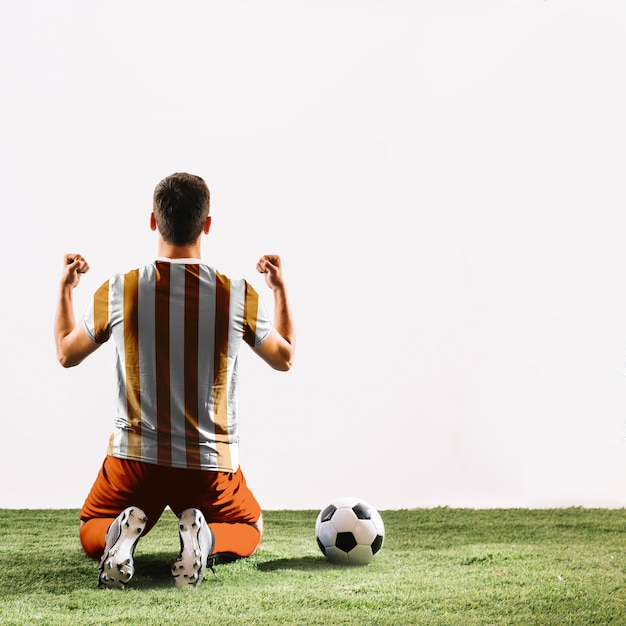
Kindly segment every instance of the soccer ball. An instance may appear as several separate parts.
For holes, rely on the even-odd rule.
[[[360,565],[365,565],[379,552],[383,544],[385,531],[383,521],[377,510],[367,502],[358,498],[346,497],[333,500],[331,504],[322,510],[317,517],[315,528],[317,542],[322,552],[330,562],[337,564]]]

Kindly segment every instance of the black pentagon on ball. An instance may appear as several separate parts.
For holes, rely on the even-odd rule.
[[[337,507],[331,504],[323,510],[321,514],[320,523],[325,522],[330,520],[337,509]]]
[[[338,532],[337,535],[335,544],[337,548],[347,553],[351,551],[357,545],[357,541],[354,536],[352,532]]]
[[[380,535],[377,535],[371,545],[372,555],[376,554],[381,548],[383,544],[384,537]]]
[[[355,505],[352,509],[358,519],[371,519],[372,515],[371,509],[367,506],[362,503],[358,503],[360,504]]]

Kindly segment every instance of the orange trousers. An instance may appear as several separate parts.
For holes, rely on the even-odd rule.
[[[215,539],[213,553],[237,558],[249,556],[255,552],[260,542],[263,530],[260,506],[249,489],[240,468],[232,473],[172,468],[107,456],[80,512],[81,525],[80,538],[84,550],[91,559],[99,560],[104,552],[106,532],[114,519],[128,506],[137,506],[144,511],[148,519],[144,535],[154,526],[168,505],[177,517],[187,508],[197,508],[202,511]]]

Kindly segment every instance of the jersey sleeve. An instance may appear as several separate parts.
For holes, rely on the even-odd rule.
[[[106,281],[94,294],[83,316],[83,324],[86,332],[92,341],[99,344],[106,342],[110,337],[111,333],[110,312],[110,282]]]
[[[270,333],[272,329],[272,321],[265,305],[254,288],[245,280],[245,296],[244,319],[243,337],[245,342],[252,347],[256,347],[263,343]]]

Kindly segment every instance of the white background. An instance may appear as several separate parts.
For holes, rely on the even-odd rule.
[[[626,5],[620,0],[422,0],[151,1],[28,0],[3,5],[0,15],[0,186],[2,213],[2,309],[0,507],[80,507],[101,463],[114,417],[113,345],[107,345],[74,370],[63,370],[55,360],[52,325],[63,253],[81,252],[93,267],[74,296],[79,316],[94,290],[113,273],[133,268],[155,257],[156,237],[148,228],[153,187],[174,170],[203,175],[212,190],[213,230],[203,243],[203,258],[231,277],[248,277],[270,305],[270,294],[254,268],[258,255],[281,253],[299,333],[296,367],[288,375],[271,371],[248,351],[241,358],[242,467],[264,508],[322,508],[333,496],[358,495],[382,509],[446,505],[471,507],[626,506],[626,244]]]

